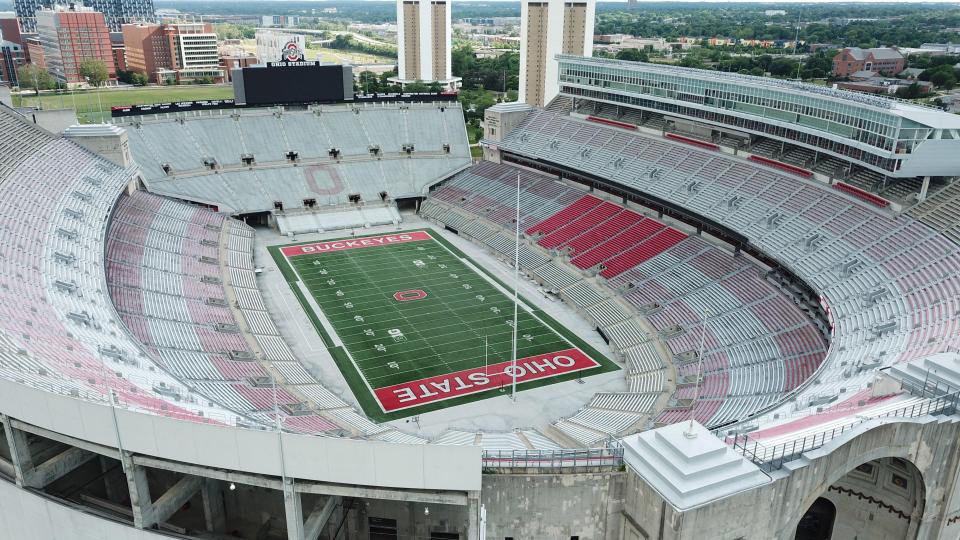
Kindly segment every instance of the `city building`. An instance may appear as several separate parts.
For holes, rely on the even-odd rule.
[[[24,37],[25,47],[25,52],[27,60],[32,64],[42,69],[46,69],[46,64],[43,47],[43,46],[38,36]]]
[[[116,70],[118,71],[127,71],[128,69],[126,63],[126,49],[123,38],[123,32],[111,32],[110,35],[112,54]]]
[[[15,12],[0,12],[0,39],[23,45],[23,39],[20,31],[19,24]]]
[[[10,86],[19,86],[17,68],[27,62],[25,49],[21,44],[10,41],[4,39],[0,39],[0,83]]]
[[[246,54],[222,54],[219,58],[219,64],[224,74],[226,82],[232,82],[232,70],[238,68],[243,68],[255,65],[259,62],[257,56]]]
[[[173,82],[186,82],[207,78],[217,82],[224,81],[224,73],[220,66],[216,35],[209,23],[180,22],[159,24],[133,24],[123,25],[123,39],[126,49],[126,63],[128,69],[139,72],[147,76],[151,82],[162,84]]]
[[[35,14],[39,40],[42,45],[47,70],[61,83],[78,84],[85,82],[80,72],[80,65],[87,60],[101,60],[107,68],[109,78],[115,78],[116,72],[109,30],[103,14],[89,7],[74,5],[66,6],[56,5],[50,9],[42,9]]]
[[[113,31],[120,31],[122,25],[135,22],[149,22],[154,20],[156,16],[153,0],[83,0],[82,5],[104,14],[107,26]],[[32,33],[37,31],[36,20],[36,13],[42,9],[51,7],[51,0],[14,0],[16,14],[20,21],[21,27],[24,32]]]
[[[398,77],[389,79],[402,85],[418,81],[429,82],[438,82],[447,87],[455,88],[460,79],[452,76],[451,65],[451,21],[450,6],[447,0],[397,0],[398,38]]]
[[[871,71],[889,76],[893,76],[901,72],[906,66],[906,59],[898,50],[890,48],[879,48],[863,49],[856,47],[849,47],[841,50],[833,59],[833,76],[844,77],[860,71]]]
[[[270,16],[261,16],[261,26],[266,27],[295,27],[299,25],[301,18],[298,16],[274,15]]]
[[[303,57],[305,53],[305,38],[303,34],[298,34],[274,30],[256,30],[256,36],[257,58],[262,62],[277,62],[287,60],[294,57],[299,51],[299,56]]]
[[[558,92],[556,54],[567,54],[588,57],[592,55],[595,11],[595,0],[577,1],[551,0],[524,0],[521,4],[521,39],[519,100],[534,106],[545,106]]]
[[[850,77],[851,81],[842,81],[837,83],[837,87],[841,89],[876,94],[896,94],[900,89],[908,87],[913,84],[917,84],[922,95],[933,91],[933,84],[928,81],[910,80],[872,75],[873,72],[866,72],[872,74],[868,77]]]
[[[960,53],[960,44],[946,43],[923,43],[920,47],[921,50],[927,51],[931,51],[934,53],[951,54],[956,54]]]

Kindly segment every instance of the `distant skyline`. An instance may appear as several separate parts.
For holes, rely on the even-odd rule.
[[[953,5],[960,7],[960,1],[940,0],[840,0],[734,0],[638,0],[639,4],[701,3],[706,4],[742,4],[747,3],[768,4],[774,7],[784,4],[892,4],[920,4]],[[157,0],[162,3],[217,2],[245,3],[250,2],[255,2],[267,4],[295,3],[317,3],[370,2],[392,2],[392,0]],[[451,0],[456,3],[472,3],[476,4],[495,3],[519,3],[520,0]],[[598,3],[627,3],[627,0],[598,0]]]

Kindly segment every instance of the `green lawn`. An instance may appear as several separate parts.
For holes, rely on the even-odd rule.
[[[517,357],[523,359],[517,372],[511,371],[513,298],[469,266],[466,257],[447,243],[421,231],[406,231],[386,236],[411,235],[420,239],[394,244],[291,255],[289,245],[270,249],[369,418],[384,421],[508,393],[514,372],[521,390],[619,369],[614,364],[527,302],[519,311]],[[297,285],[301,281],[336,334],[330,336]],[[333,241],[308,244],[306,248],[329,246]]]
[[[81,90],[70,93],[66,92],[59,94],[42,93],[39,98],[27,92],[22,97],[14,95],[14,104],[18,106],[41,106],[45,108],[65,108],[76,109],[81,123],[91,123],[110,118],[110,108],[114,106],[214,99],[233,99],[233,89],[231,85],[202,86],[196,85],[186,85],[182,86],[153,86],[134,88],[90,90]],[[102,117],[99,111],[102,105]]]

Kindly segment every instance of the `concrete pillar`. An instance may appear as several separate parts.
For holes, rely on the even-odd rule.
[[[210,479],[204,479],[202,490],[202,499],[206,531],[220,533],[225,532],[226,526],[225,509],[221,490],[218,483],[214,480]]]
[[[304,540],[304,523],[301,498],[300,494],[295,491],[292,479],[286,478],[283,483],[284,488],[283,493],[288,540]]]
[[[468,497],[467,514],[468,512],[466,540],[479,540],[480,536],[479,529],[479,508],[480,504],[479,499],[479,492],[471,492]]]
[[[126,476],[131,506],[135,528],[145,528],[147,523],[154,523],[152,502],[145,468],[134,464],[130,454],[125,452],[121,454],[121,459]]]
[[[918,196],[918,202],[923,202],[927,197],[930,181],[930,177],[926,175],[923,179],[921,190]]]
[[[96,457],[94,453],[78,448],[70,448],[41,463],[36,463],[30,450],[28,434],[13,427],[7,418],[3,423],[5,435],[8,442],[13,470],[13,475],[18,486],[41,489]]]
[[[352,521],[354,524],[354,537],[362,539],[369,537],[369,518],[367,505],[362,501],[357,501],[354,507],[353,517]]]
[[[4,417],[3,426],[5,432],[5,436],[8,443],[13,467],[16,484],[20,487],[24,486],[27,479],[34,468],[33,462],[26,433],[15,429],[11,425],[8,417]]]
[[[398,521],[398,533],[408,538],[415,538],[415,526],[416,516],[413,502],[406,502],[404,505],[405,514],[404,519]]]
[[[102,474],[106,498],[111,502],[116,503],[122,500],[122,490],[120,485],[118,485],[118,478],[122,478],[122,475],[115,474],[114,465],[106,456],[99,456],[99,466]]]

